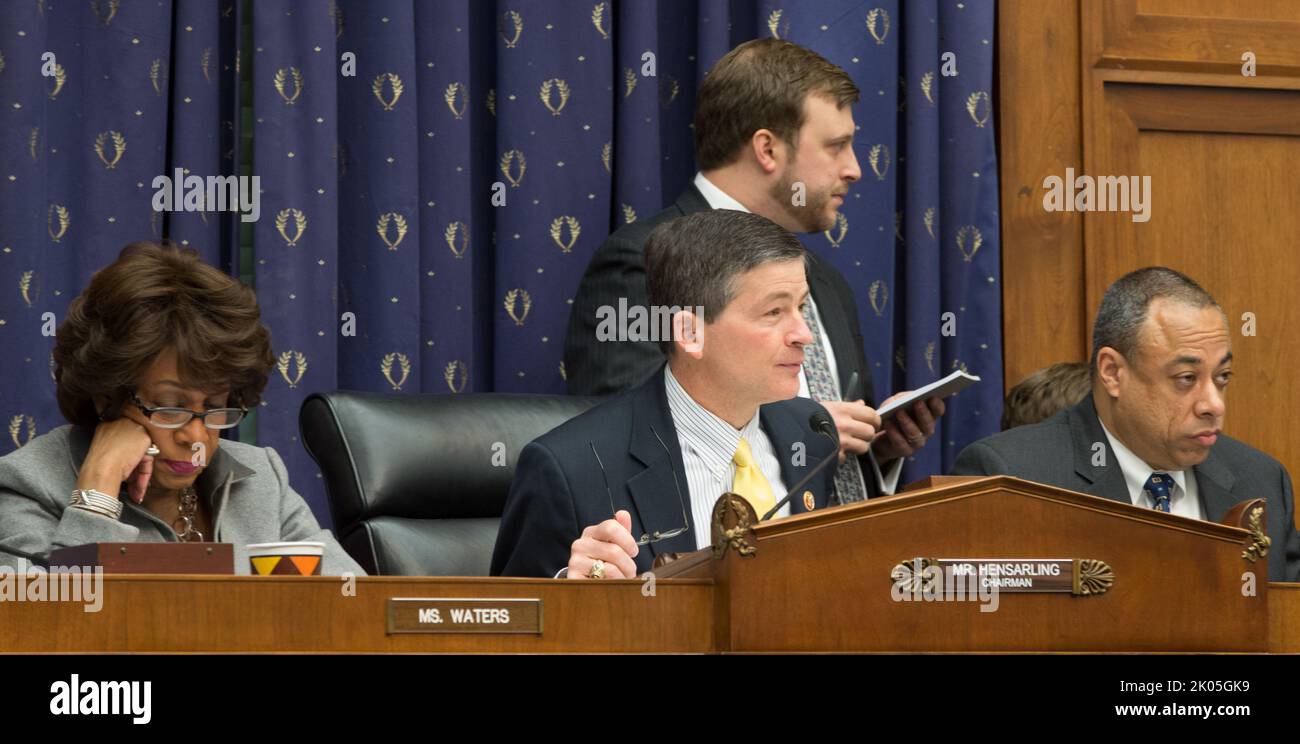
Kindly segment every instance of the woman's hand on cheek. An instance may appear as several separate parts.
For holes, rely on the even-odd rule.
[[[141,503],[152,476],[154,458],[146,453],[153,441],[145,426],[129,417],[125,416],[114,420],[101,422],[97,425],[89,451],[80,468],[77,488],[97,490],[110,495],[117,495],[125,482],[130,497],[136,504]]]
[[[128,493],[132,501],[137,504],[142,503],[152,476],[154,457],[145,453],[127,480]]]

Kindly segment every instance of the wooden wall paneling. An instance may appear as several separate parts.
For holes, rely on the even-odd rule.
[[[1046,212],[1043,207],[1043,179],[1052,174],[1064,177],[1067,166],[1082,171],[1079,60],[1079,8],[1077,0],[1053,0],[1047,12],[1041,0],[1004,0],[998,3],[999,104],[1003,303],[1004,383],[1007,390],[1033,371],[1056,362],[1086,360],[1085,337],[1089,321],[1084,304],[1082,219],[1078,212]]]
[[[1188,73],[1212,73],[1241,79],[1242,52],[1251,51],[1256,55],[1259,76],[1300,77],[1300,8],[1294,0],[1085,0],[1084,15],[1097,23],[1099,33],[1093,45],[1086,46],[1092,67],[1176,71]]]
[[[1276,456],[1293,474],[1300,470],[1300,428],[1291,423],[1289,412],[1300,404],[1300,389],[1294,384],[1300,351],[1292,336],[1300,326],[1300,307],[1292,296],[1300,281],[1300,264],[1290,247],[1300,227],[1300,190],[1294,167],[1300,160],[1300,49],[1300,3],[1220,2],[1214,17],[1177,18],[1153,12],[1173,13],[1182,3],[1084,0],[1082,37],[1084,161],[1086,174],[1151,176],[1151,221],[1134,223],[1127,212],[1095,212],[1084,215],[1085,303],[1094,311],[1107,284],[1129,270],[1152,264],[1167,265],[1189,274],[1216,296],[1228,314],[1233,338],[1236,378],[1229,392],[1226,432]],[[1240,49],[1260,49],[1260,70],[1274,70],[1274,75],[1246,78],[1240,75]],[[1242,335],[1245,312],[1255,315],[1257,336]],[[1292,45],[1282,50],[1279,33]]]

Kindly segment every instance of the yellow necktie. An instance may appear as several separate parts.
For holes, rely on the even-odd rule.
[[[776,504],[770,484],[757,465],[752,455],[749,443],[742,437],[732,460],[737,467],[732,486],[732,491],[746,499],[754,507],[759,519]]]

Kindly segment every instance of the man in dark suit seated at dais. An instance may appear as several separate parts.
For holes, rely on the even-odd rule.
[[[971,444],[958,456],[953,473],[967,475],[1005,474],[1196,519],[1221,521],[1229,509],[1240,502],[1262,497],[1266,503],[1267,532],[1272,541],[1268,559],[1270,581],[1300,580],[1300,539],[1296,531],[1292,482],[1285,468],[1274,458],[1222,433],[1226,410],[1226,389],[1232,376],[1233,357],[1226,315],[1211,295],[1190,278],[1166,267],[1147,267],[1122,276],[1105,291],[1094,325],[1091,364],[1092,392],[1080,402],[1039,424],[1018,427]]]
[[[810,418],[820,413],[828,432],[834,431],[828,412],[817,401],[796,397],[805,348],[814,338],[801,310],[809,298],[805,248],[792,234],[764,217],[734,210],[708,210],[664,222],[649,235],[646,252],[648,298],[655,317],[668,319],[672,329],[655,340],[665,348],[667,360],[647,381],[534,440],[521,451],[492,560],[492,575],[586,578],[631,578],[651,568],[655,555],[691,551],[711,544],[710,517],[716,500],[728,490],[749,500],[759,517],[772,510],[795,484],[838,448],[831,435],[814,432]],[[833,467],[826,467],[806,484],[774,516],[779,517],[827,506]]]

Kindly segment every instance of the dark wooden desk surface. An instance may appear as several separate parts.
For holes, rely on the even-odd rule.
[[[647,596],[641,581],[584,582],[538,579],[366,577],[355,580],[355,596],[344,596],[342,579],[327,577],[236,577],[140,575],[104,577],[102,610],[87,614],[80,603],[0,601],[0,652],[75,653],[431,653],[659,652],[664,653],[711,653],[714,649],[714,587],[709,579],[666,579],[656,582],[653,596]],[[387,610],[389,598],[537,598],[542,601],[544,622],[541,635],[455,634],[387,634]],[[1269,651],[1276,653],[1300,653],[1300,584],[1269,584]]]

